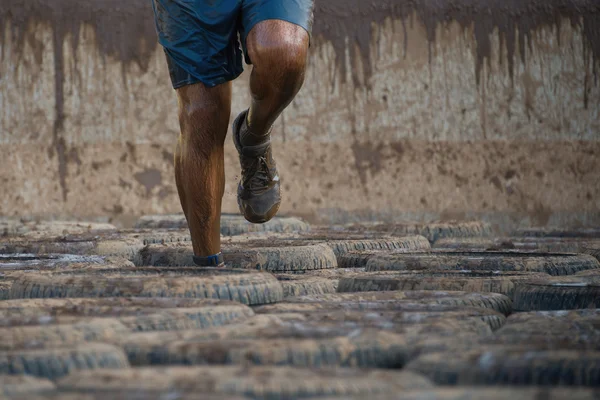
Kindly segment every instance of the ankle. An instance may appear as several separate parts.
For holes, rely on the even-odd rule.
[[[200,256],[194,255],[193,257],[194,265],[202,267],[219,267],[224,266],[224,261],[223,256],[221,252],[213,255],[205,256]]]
[[[255,124],[253,125],[250,119],[250,112],[248,111],[245,118],[244,125],[243,133],[241,137],[243,144],[248,145],[255,145],[262,144],[270,140],[271,127],[261,127],[264,129],[257,129]]]

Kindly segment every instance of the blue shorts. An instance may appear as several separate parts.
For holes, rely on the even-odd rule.
[[[172,84],[174,88],[200,82],[210,87],[232,80],[239,76],[243,70],[242,50],[246,63],[251,64],[246,47],[246,37],[255,24],[265,20],[274,19],[287,21],[303,27],[310,34],[312,29],[313,17],[313,0],[153,0],[153,7],[159,42],[165,51]]]

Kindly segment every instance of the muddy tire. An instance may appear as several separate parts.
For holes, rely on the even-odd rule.
[[[287,314],[282,310],[279,314],[288,321],[296,319],[304,323],[325,326],[329,324],[338,324],[342,326],[371,327],[402,333],[405,326],[412,325],[427,325],[438,322],[451,321],[483,321],[493,330],[500,328],[504,323],[506,319],[504,315],[489,309],[470,307],[458,307],[442,306],[437,311],[431,310],[408,310],[404,311],[388,310],[375,310],[361,311],[312,309],[308,308],[304,311],[297,309]],[[482,332],[488,331],[483,327]],[[474,326],[479,325],[475,322]]]
[[[416,374],[402,371],[374,371],[348,368],[340,369],[304,369],[281,366],[272,367],[218,366],[200,366],[196,367],[138,368],[125,371],[100,370],[74,373],[58,382],[59,389],[70,392],[87,393],[125,394],[134,392],[139,395],[172,392],[185,393],[214,393],[234,395],[242,395],[257,399],[278,399],[321,396],[325,395],[340,396],[358,395],[362,396],[380,393],[394,393],[412,389],[424,389],[433,387],[430,381]]]
[[[492,233],[492,229],[489,223],[477,221],[471,222],[448,222],[418,223],[396,223],[386,224],[382,223],[370,224],[352,224],[345,226],[349,231],[370,232],[379,232],[395,236],[418,235],[424,236],[432,243],[441,238],[452,237],[473,237],[488,236]]]
[[[203,328],[238,322],[254,315],[252,309],[240,303],[208,299],[158,298],[76,298],[72,299],[30,299],[8,300],[0,302],[0,327],[9,327],[39,325],[50,325],[62,323],[75,323],[92,318],[123,318],[119,322],[140,330],[147,330],[159,323],[166,325],[178,323],[187,326],[194,326],[198,328]]]
[[[134,267],[133,263],[125,258],[112,256],[108,256],[60,254],[0,254],[0,277],[8,278],[18,272],[27,271],[49,271],[74,270],[100,268],[117,268]]]
[[[338,287],[338,292],[384,291],[407,290],[440,290],[474,292],[491,292],[503,294],[511,297],[515,289],[515,283],[525,280],[549,278],[549,275],[542,273],[514,272],[482,271],[422,271],[415,273],[391,273],[387,272],[358,275],[346,278],[341,278]]]
[[[281,247],[267,247],[252,249],[230,249],[224,252],[226,263],[231,265],[236,268],[241,268],[261,270],[284,273],[289,272],[293,273],[317,270],[337,268],[337,260],[334,253],[330,247],[324,244],[314,244],[316,245]]]
[[[436,249],[460,251],[483,251],[498,247],[503,243],[505,243],[506,248],[510,248],[514,247],[509,241],[505,241],[494,238],[482,237],[474,237],[458,238],[451,237],[447,238],[442,238],[436,241],[432,246],[432,248]]]
[[[234,215],[223,215],[221,219],[221,234],[227,236],[239,235],[254,232],[265,232],[288,233],[295,233],[306,232],[310,230],[310,225],[300,219],[288,217],[275,217],[269,221],[263,224],[253,224],[246,221],[242,216]]]
[[[116,307],[121,308],[163,309],[178,308],[188,308],[211,307],[230,306],[234,305],[239,306],[239,303],[235,302],[212,299],[179,298],[159,297],[150,298],[144,297],[116,297],[112,298],[63,298],[25,299],[11,300],[0,302],[0,312],[5,309],[25,312],[29,309],[36,309],[42,311],[51,313],[54,315],[68,314],[75,312],[85,315],[95,315],[98,310]]]
[[[374,256],[367,261],[366,270],[371,272],[378,271],[407,270],[455,270],[488,271],[541,272],[553,275],[569,275],[584,270],[600,268],[600,262],[590,255],[562,253],[555,254],[523,252],[434,252],[425,254],[394,254]]]
[[[513,297],[513,305],[514,309],[519,311],[552,310],[566,310],[592,308],[600,308],[600,283],[597,282],[593,283],[585,277],[565,277],[563,278],[552,278],[543,280],[519,283],[516,288]]]
[[[16,238],[5,241],[0,244],[0,254],[67,254],[83,256],[112,256],[121,257],[132,260],[143,247],[143,240],[114,233],[99,236],[92,234],[71,235],[63,236],[51,237],[40,239]]]
[[[128,334],[121,343],[132,365],[146,365],[168,363],[227,363],[231,361],[223,361],[223,357],[231,360],[231,354],[225,352],[238,346],[238,352],[251,350],[260,347],[254,354],[264,354],[252,363],[260,363],[263,356],[274,362],[275,357],[285,357],[284,349],[289,347],[288,355],[296,354],[278,362],[285,363],[319,362],[315,359],[306,360],[301,354],[312,357],[324,356],[337,348],[336,356],[330,354],[328,359],[320,362],[341,363],[358,356],[349,352],[351,345],[361,349],[363,356],[378,349],[372,342],[354,341],[359,333],[361,338],[392,338],[398,362],[405,362],[413,353],[412,341],[422,337],[462,337],[492,334],[489,322],[492,318],[503,320],[502,316],[477,310],[468,315],[469,311],[462,311],[460,318],[454,318],[450,315],[434,315],[420,319],[418,313],[394,313],[386,312],[381,314],[350,312],[322,312],[317,314],[285,313],[274,315],[259,315],[241,323],[200,330]],[[384,358],[378,356],[361,362],[383,362]],[[181,349],[186,343],[197,350]],[[277,350],[269,347],[271,343],[279,343]],[[293,350],[296,341],[300,350]],[[343,348],[338,348],[342,343],[346,343]],[[244,362],[241,357],[237,362]]]
[[[58,310],[47,310],[36,308],[16,309],[0,309],[0,327],[35,326],[46,326],[60,324],[74,324],[88,320],[92,317],[114,318],[132,331],[180,330],[189,329],[198,329],[221,325],[243,320],[253,315],[253,311],[249,307],[239,304],[232,305],[163,309],[128,307],[96,307],[62,308]]]
[[[431,304],[424,302],[413,302],[400,300],[395,302],[385,301],[361,301],[355,302],[351,301],[329,302],[305,302],[307,303],[296,302],[292,303],[286,302],[253,307],[253,311],[259,315],[273,315],[295,313],[312,313],[338,311],[386,311],[409,312],[439,312],[463,310],[471,308],[470,306],[457,305]],[[477,306],[472,308],[481,309]],[[489,310],[487,307],[482,310]]]
[[[94,232],[116,231],[116,227],[107,223],[103,223],[80,221],[67,221],[55,220],[41,221],[21,219],[5,218],[0,218],[0,237],[12,236],[30,234],[34,236],[37,234],[46,235],[53,235],[74,234]]]
[[[492,336],[487,337],[480,342],[484,345],[522,345],[541,350],[591,350],[596,351],[600,350],[600,333],[597,328],[600,323],[600,309],[585,309],[584,310],[562,311],[522,312],[511,315],[507,320],[507,323]]]
[[[600,332],[597,327],[600,325],[600,309],[582,309],[584,310],[562,311],[552,311],[522,312],[514,314],[509,317],[505,326],[497,332],[497,336],[515,337],[520,336],[534,336],[538,337],[543,336],[550,337],[554,336],[558,339],[562,337],[579,338],[585,341],[592,342],[596,342],[600,347]]]
[[[242,216],[236,215],[222,214],[220,223],[222,235],[227,236],[239,235],[254,232],[283,232],[287,233],[308,231],[310,227],[307,223],[295,218],[276,217],[264,224],[252,224],[246,221]],[[183,214],[172,214],[168,215],[154,215],[141,217],[134,226],[139,229],[188,229],[188,224]]]
[[[25,274],[14,280],[9,296],[13,299],[22,298],[110,297],[164,297],[209,298],[235,301],[250,305],[274,303],[283,299],[283,288],[275,277],[269,274],[244,270],[213,268],[138,268],[121,269],[117,272],[109,271],[92,275],[85,275],[65,273]]]
[[[581,277],[587,277],[593,279],[600,279],[600,269],[591,269],[593,270],[588,270],[579,272],[575,274],[574,275],[574,276]]]
[[[0,281],[0,300],[5,300],[9,298],[10,294],[10,290],[12,286],[12,281]]]
[[[359,240],[332,240],[326,242],[338,257],[348,252],[355,251],[381,250],[398,252],[402,253],[411,251],[428,250],[431,248],[429,243],[425,237],[421,236],[409,236],[411,237],[400,238],[396,238],[388,240],[375,239]]]
[[[323,366],[397,368],[402,367],[408,360],[412,351],[406,339],[401,335],[385,332],[372,331],[353,336],[315,339],[285,338],[276,338],[245,340],[194,341],[177,342],[168,344],[148,358],[154,364],[175,364],[192,365],[213,364],[217,365],[230,364],[253,365],[285,365],[299,367],[316,367]]]
[[[323,328],[323,335],[327,328],[332,328],[331,333],[335,335],[337,329],[340,336],[343,329],[376,329],[400,333],[409,333],[418,328],[419,332],[450,331],[483,334],[491,333],[490,329],[496,329],[503,325],[505,319],[504,315],[488,309],[476,308],[465,308],[461,309],[438,311],[375,311],[371,310],[367,312],[357,311],[327,311],[296,313],[285,314],[280,312],[277,316],[287,322],[303,324],[305,330],[314,326]],[[444,325],[448,325],[448,329],[444,329]]]
[[[466,385],[475,384],[498,385],[557,385],[580,386],[598,386],[600,382],[600,354],[595,352],[586,352],[559,350],[555,351],[539,351],[516,347],[500,346],[462,352],[447,352],[426,354],[409,363],[406,368],[430,378],[437,384],[444,385]]]
[[[37,378],[26,375],[0,375],[0,396],[5,395],[10,397],[24,395],[43,394],[52,392],[56,390],[55,385],[48,379]]]
[[[54,380],[78,370],[102,368],[120,369],[130,367],[127,359],[122,350],[114,346],[100,343],[87,343],[66,348],[61,348],[30,350],[0,351],[0,374],[19,375],[25,374]]]
[[[235,268],[259,270],[282,273],[289,272],[301,272],[315,270],[337,268],[337,260],[332,250],[324,244],[315,245],[280,247],[266,247],[249,249],[241,248],[223,248],[223,254],[226,265]],[[161,245],[149,245],[139,252],[139,258],[133,261],[138,265],[165,266],[194,266],[193,259],[193,252],[191,244],[172,243]]]
[[[283,288],[284,298],[289,297],[330,293],[335,293],[338,285],[338,280],[318,277],[294,274],[281,274],[276,276]]]
[[[595,400],[599,397],[599,392],[591,389],[571,388],[558,388],[554,387],[550,388],[539,387],[527,388],[503,387],[490,387],[469,386],[456,388],[449,387],[427,390],[419,390],[403,391],[400,398],[406,400],[504,400],[508,399],[513,400],[533,400],[537,399],[552,400],[561,400],[565,399],[574,400]],[[369,397],[370,400],[395,400],[399,399],[398,395],[374,395]],[[334,397],[323,397],[318,400],[332,400],[337,399]],[[349,400],[359,400],[359,397],[345,397]]]
[[[515,231],[512,236],[519,237],[533,237],[540,238],[538,237],[573,238],[600,238],[600,228],[565,229],[555,228],[523,228]]]
[[[0,351],[16,351],[19,349],[41,349],[65,346],[75,343],[91,342],[95,341],[102,342],[114,342],[120,337],[131,332],[131,329],[127,327],[117,320],[109,318],[98,318],[94,319],[85,319],[80,322],[44,325],[40,326],[16,326],[0,328],[0,334],[2,338],[0,342]]]
[[[355,303],[358,307],[360,303],[367,305],[380,303],[397,303],[402,302],[413,303],[468,306],[475,307],[488,308],[499,312],[505,315],[511,314],[512,306],[511,301],[507,296],[494,293],[469,293],[457,291],[452,292],[440,291],[391,291],[389,292],[372,292],[342,293],[292,297],[285,300],[289,302],[310,303]]]
[[[338,256],[338,268],[349,269],[360,269],[365,270],[368,261],[373,257],[379,255],[386,253],[379,251],[351,251]]]

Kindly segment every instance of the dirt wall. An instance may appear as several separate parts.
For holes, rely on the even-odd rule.
[[[478,216],[508,225],[600,224],[600,86],[597,79],[600,65],[600,4],[591,0],[483,0],[446,0],[316,1],[313,44],[304,88],[274,127],[275,151],[282,178],[284,202],[280,213],[302,215],[318,223],[377,218],[424,219]],[[171,87],[162,50],[157,45],[151,8],[147,0],[64,0],[49,2],[38,0],[6,0],[0,11],[0,152],[0,214],[85,217],[105,215],[124,223],[140,213],[179,212],[172,167],[174,144],[178,134],[175,94]],[[223,211],[236,212],[235,190],[239,167],[234,147],[229,139],[226,154],[227,185]],[[233,117],[248,105],[247,70],[234,85]]]

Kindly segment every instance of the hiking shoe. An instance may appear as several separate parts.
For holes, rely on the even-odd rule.
[[[242,178],[239,183],[237,196],[239,209],[247,221],[254,223],[263,223],[269,221],[277,212],[281,202],[279,177],[271,150],[270,133],[267,134],[261,144],[253,145],[243,145],[242,141],[253,136],[256,142],[257,136],[248,130],[246,119],[248,110],[239,114],[233,124],[233,133],[234,143],[239,154]]]

